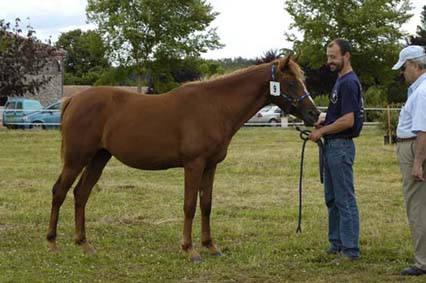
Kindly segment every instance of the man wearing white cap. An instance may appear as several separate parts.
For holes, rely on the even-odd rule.
[[[425,49],[420,46],[408,46],[400,52],[398,62],[394,65],[392,69],[396,70],[400,69],[403,74],[405,79],[409,84],[407,101],[401,110],[397,130],[397,154],[403,181],[403,189],[405,202],[411,233],[415,263],[412,267],[408,267],[401,271],[401,275],[415,276],[422,275],[426,275],[426,188],[425,173],[426,147],[426,56]]]

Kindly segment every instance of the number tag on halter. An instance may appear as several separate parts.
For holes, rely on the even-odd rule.
[[[275,81],[270,81],[270,94],[273,96],[280,96],[280,83]]]

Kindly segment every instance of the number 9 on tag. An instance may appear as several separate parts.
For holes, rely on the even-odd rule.
[[[271,81],[270,84],[270,94],[273,96],[279,96],[280,94],[280,83],[278,82]]]

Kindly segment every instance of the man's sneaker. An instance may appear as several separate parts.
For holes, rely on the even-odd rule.
[[[342,253],[340,253],[335,259],[331,261],[331,264],[333,264],[337,265],[349,262],[353,262],[354,261],[359,260],[359,257],[351,257],[346,255]]]
[[[400,275],[407,276],[413,276],[426,275],[426,270],[420,269],[415,266],[410,267],[406,268],[401,271]]]

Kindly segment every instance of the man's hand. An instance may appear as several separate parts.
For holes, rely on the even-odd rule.
[[[321,121],[317,121],[314,125],[315,129],[318,129],[323,127],[322,121],[320,122]]]
[[[411,175],[418,181],[425,181],[425,174],[423,166],[426,160],[426,132],[419,131],[417,135],[415,143],[415,154]]]
[[[320,139],[323,135],[321,129],[316,129],[314,130],[310,133],[310,134],[308,138],[312,141],[315,142]]]
[[[423,168],[422,164],[415,164],[417,163],[416,161],[413,165],[412,171],[411,174],[414,178],[415,180],[420,181],[425,181],[424,171]]]

